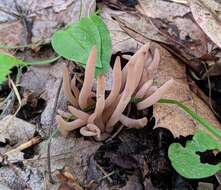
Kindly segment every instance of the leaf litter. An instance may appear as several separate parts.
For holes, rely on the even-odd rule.
[[[50,40],[50,38],[55,31],[61,27],[63,27],[68,24],[79,19],[79,17],[87,15],[95,9],[95,1],[84,1],[70,0],[66,1],[62,0],[55,0],[43,1],[33,0],[29,1],[17,0],[10,0],[6,2],[1,0],[0,4],[1,9],[0,14],[1,21],[0,28],[8,29],[6,30],[11,32],[12,34],[3,36],[7,36],[7,41],[3,39],[5,41],[0,41],[1,44],[14,45],[23,45],[33,43],[48,43]],[[16,35],[12,35],[17,30],[18,28],[18,32]],[[13,30],[17,24],[16,30]],[[9,24],[5,26],[5,24]],[[5,32],[5,30],[2,31]]]
[[[181,53],[184,57],[191,61],[189,54],[188,45],[178,38],[178,40],[181,44],[177,44],[177,37],[175,42],[168,41],[167,37],[176,32],[177,28],[180,30],[179,26],[174,28],[169,16],[169,22],[157,17],[151,20],[154,25],[144,25],[148,23],[145,18],[134,15],[132,16],[126,12],[114,11],[106,7],[102,7],[101,14],[108,26],[111,32],[114,53],[121,53],[122,57],[126,52],[134,53],[140,46],[141,39],[147,42],[151,39],[172,45],[176,48],[185,43],[184,48]],[[66,139],[57,134],[52,139],[51,157],[53,178],[56,178],[56,172],[68,165],[71,169],[72,176],[76,176],[80,184],[88,184],[93,178],[94,173],[85,183],[85,175],[88,178],[91,166],[88,162],[94,154],[100,148],[106,145],[100,147],[101,143],[96,143],[92,141],[78,136],[78,131]],[[113,179],[117,180],[114,176],[123,169],[122,181],[127,184],[120,189],[142,189],[143,187],[147,189],[156,189],[151,182],[146,179],[142,184],[139,177],[143,175],[147,175],[149,171],[143,171],[139,174],[140,167],[152,169],[158,167],[162,160],[158,160],[151,166],[145,166],[149,163],[138,154],[144,155],[142,150],[135,155],[135,160],[143,164],[134,164],[130,153],[138,149],[130,146],[139,139],[133,132],[126,131],[121,134],[111,142],[107,143],[107,146],[111,145],[117,146],[117,150],[121,153],[119,157],[118,152],[110,151],[104,152],[104,158],[111,159],[111,166],[116,168]],[[162,61],[156,76],[156,85],[161,85],[171,76],[175,78],[176,82],[174,87],[164,96],[168,98],[175,98],[183,102],[192,108],[203,117],[207,119],[217,127],[220,127],[220,125],[207,105],[201,100],[195,94],[191,92],[185,66],[172,56],[164,49],[155,44],[152,44],[160,49]],[[34,157],[22,160],[23,166],[16,166],[21,176],[16,175],[13,167],[9,166],[1,167],[1,182],[4,186],[8,186],[12,189],[23,189],[30,185],[32,189],[44,189],[43,185],[50,189],[58,189],[58,185],[52,185],[48,183],[45,173],[47,165],[47,142],[45,139],[40,145],[35,147]],[[22,85],[43,98],[48,103],[44,111],[47,116],[41,115],[41,122],[42,126],[48,128],[52,118],[52,114],[55,101],[55,95],[58,91],[60,78],[62,75],[59,64],[64,61],[60,60],[58,64],[46,67],[30,67],[28,71],[22,76]],[[170,129],[175,137],[181,135],[185,136],[193,133],[199,126],[191,119],[190,119],[176,107],[157,104],[153,109],[157,127],[165,127]],[[206,46],[195,46],[195,50],[191,52],[198,58],[203,56],[207,51],[208,43],[204,33],[198,32],[203,35],[200,37],[194,36],[194,42],[201,43]],[[48,7],[54,13],[65,10],[69,2],[64,3],[60,1],[60,6],[51,7],[53,1],[38,4],[45,8]],[[59,99],[58,107],[65,110],[66,101],[61,91]],[[35,33],[31,39],[33,42],[42,41],[48,41],[41,37],[41,31]],[[187,10],[182,14],[175,15],[179,20],[179,17],[184,17],[190,13],[190,9],[182,2],[182,10]],[[156,30],[156,26],[161,28],[164,23],[170,24],[167,30],[163,31],[164,36]],[[109,189],[105,180],[99,181],[99,184],[98,189]],[[68,188],[67,179],[63,176],[61,184]],[[2,13],[5,20],[10,19],[13,21],[14,17]],[[42,24],[47,24],[48,17],[45,21],[39,22],[34,26],[38,27]],[[183,31],[184,34],[174,35],[185,38],[187,31]],[[48,16],[42,9],[41,14],[42,18],[46,18],[44,14]],[[49,28],[47,37],[54,33]],[[23,41],[17,42],[11,44],[14,45],[23,44]],[[99,170],[101,180],[105,175]],[[149,5],[158,6],[153,2],[149,1]],[[193,23],[192,19],[186,23],[188,25]],[[52,21],[49,26],[53,28],[57,23],[54,26]],[[153,130],[149,127],[144,130]],[[126,154],[128,157],[124,164]],[[134,30],[140,35],[135,35]],[[164,4],[165,2],[160,1],[158,2]],[[162,10],[157,7],[157,11]],[[190,40],[189,45],[193,45]],[[198,31],[197,26],[194,30]],[[32,6],[39,7],[36,4]],[[35,135],[32,134],[29,139]],[[148,35],[146,31],[150,31]],[[91,161],[93,166],[95,163]],[[119,145],[118,141],[122,142]],[[117,182],[118,186],[121,183]],[[73,178],[71,183],[73,185]],[[164,158],[166,162],[169,162]]]

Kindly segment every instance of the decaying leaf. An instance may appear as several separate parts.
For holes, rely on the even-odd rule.
[[[86,0],[82,1],[74,0],[66,0],[68,1],[60,0],[51,0],[47,1],[43,0],[18,0],[16,1],[12,0],[6,1],[8,2],[2,1],[0,3],[0,20],[4,24],[0,24],[0,28],[7,28],[7,40],[0,38],[0,44],[4,44],[17,45],[33,43],[45,43],[49,42],[52,34],[58,29],[70,23],[78,20],[82,16],[87,16],[94,11],[95,7],[95,0]],[[5,31],[1,30],[1,36],[5,36]]]
[[[16,147],[22,146],[22,144],[27,142],[28,141],[33,137],[36,130],[34,125],[30,124],[25,121],[15,117],[11,115],[8,115],[8,116],[1,120],[0,121],[0,141],[4,146],[0,149],[2,154],[7,155],[7,160],[12,162],[16,162],[24,160],[24,153],[21,152],[22,149]],[[3,161],[1,157],[0,162],[2,162]]]
[[[103,6],[100,13],[102,18],[106,24],[111,34],[112,44],[112,54],[114,54],[118,52],[135,52],[138,46],[138,42],[132,38],[127,34],[125,32],[120,26],[118,22],[112,18],[111,12],[109,12],[108,8],[105,6]]]
[[[0,26],[0,44],[5,44],[13,46],[21,44],[25,44],[26,42],[25,36],[24,34],[24,30],[25,30],[21,22],[22,21],[12,21],[10,22],[1,23]]]
[[[165,96],[166,98],[173,99],[183,102],[200,116],[206,119],[213,124],[216,128],[221,128],[219,123],[210,109],[199,97],[190,90],[186,74],[186,70],[185,66],[172,57],[168,52],[161,48],[162,59],[156,76],[157,80],[156,79],[157,83],[162,84],[170,77],[174,77],[176,82],[172,88],[168,92]],[[178,108],[174,106],[156,104],[154,107],[154,114],[157,119],[157,127],[164,127],[169,128],[173,133],[175,137],[181,135],[185,136],[193,133],[199,126]]]
[[[203,56],[208,50],[208,40],[202,31],[198,32],[199,28],[193,21],[190,15],[190,9],[186,5],[186,0],[157,1],[146,1],[150,7],[146,8],[150,15],[148,15],[149,19],[136,13],[131,15],[126,12],[109,10],[106,6],[101,10],[101,14],[111,31],[114,53],[119,51],[133,53],[138,49],[141,44],[147,42],[151,39],[171,45],[181,50],[181,54],[189,59]],[[32,10],[28,13],[27,20],[22,19],[27,25],[19,23],[17,35],[8,35],[10,38],[4,41],[0,39],[0,43],[14,45],[23,44],[29,42],[47,42],[52,33],[63,25],[69,23],[70,20],[77,20],[80,12],[80,1],[74,0],[62,1],[64,0],[35,1],[37,0],[25,1],[17,0],[18,4],[25,2],[21,9]],[[76,182],[84,184],[86,173],[88,169],[88,161],[90,156],[97,150],[101,143],[82,138],[77,138],[77,132],[72,134],[66,139],[56,135],[53,137],[51,147],[51,167],[53,178],[57,171],[62,169],[66,166],[70,166],[70,174],[76,173],[76,181],[68,175],[63,176],[67,189]],[[208,107],[208,106],[193,93],[189,88],[188,80],[186,76],[186,69],[184,65],[180,63],[165,50],[161,47],[157,46],[160,50],[162,60],[156,75],[156,85],[160,86],[172,76],[176,81],[173,87],[164,97],[169,98],[176,99],[183,102],[203,117],[207,119],[217,127],[221,127]],[[48,183],[45,175],[48,166],[47,159],[48,154],[47,149],[48,142],[46,139],[36,148],[34,157],[28,160],[20,159],[22,167],[16,166],[19,175],[9,166],[0,167],[0,183],[11,189],[22,190],[29,186],[34,190],[41,190],[46,187],[52,190],[57,190],[58,186]],[[41,117],[41,123],[43,127],[48,129],[50,125],[56,100],[56,94],[59,93],[59,86],[61,81],[64,62],[61,61],[57,64],[52,66],[30,67],[27,72],[23,75],[21,85],[36,94],[39,95],[47,101],[47,106]],[[157,127],[162,127],[169,128],[175,136],[192,134],[199,126],[175,106],[157,104],[154,107],[154,115],[157,120]],[[0,27],[6,24],[8,30],[13,32],[18,21],[17,10],[15,7],[14,0],[9,0],[0,2],[0,9],[2,5],[7,12],[0,12],[0,21],[4,22]],[[16,129],[16,134],[19,133],[16,142],[24,142],[34,135],[35,127],[30,128],[19,124],[20,120],[14,127],[12,131]],[[153,188],[151,184],[141,188],[138,176],[130,176],[131,180],[123,189],[140,189],[144,188],[148,189]],[[88,15],[91,11],[90,4],[94,8],[94,1],[83,1],[82,14]],[[65,107],[66,100],[61,92],[58,102],[58,107]],[[106,190],[110,189],[107,185],[104,179],[101,186],[97,188],[101,190]],[[11,139],[10,135],[2,136],[1,130],[2,124],[0,121],[0,135],[5,142],[6,137]],[[12,29],[8,20],[15,24]],[[161,13],[165,16],[163,19],[159,16]],[[120,164],[124,165],[124,158]],[[180,11],[178,15],[174,10]],[[176,5],[173,3],[179,3],[181,6]],[[187,25],[190,30],[185,30]],[[159,8],[160,4],[165,6]],[[8,15],[7,11],[13,13]]]
[[[41,122],[42,126],[44,129],[48,129],[53,119],[53,113],[55,108],[56,96],[59,92],[60,95],[59,89],[60,83],[61,85],[62,78],[63,64],[64,66],[65,62],[59,61],[57,64],[44,66],[33,66],[29,67],[28,71],[22,76],[21,83],[24,88],[29,90],[33,92],[36,96],[39,96],[45,100],[47,105],[43,112],[41,116]],[[60,99],[58,101],[58,106],[62,106],[65,102],[65,98],[64,98],[61,93]]]
[[[220,26],[221,18],[221,3],[220,1],[212,0],[199,0],[201,1],[195,0],[190,0],[190,6],[193,16],[195,20],[199,25],[202,29],[209,37],[215,44],[221,48],[221,32],[220,34],[221,28],[221,24]]]
[[[4,184],[0,184],[0,189],[7,190],[12,190],[12,189],[8,187]]]
[[[139,16],[142,18],[136,18],[137,22],[135,22],[131,19],[124,19],[124,23],[125,25],[141,34],[147,38],[151,39],[171,45],[187,59],[190,59],[194,57],[200,58],[205,54],[207,54],[207,47],[208,39],[191,17],[190,12],[190,8],[186,5],[170,1],[156,0],[157,1],[151,0],[139,0],[140,8],[138,7],[139,12],[144,15]],[[153,38],[150,34],[154,32],[159,35]],[[144,30],[148,25],[151,30]],[[141,22],[142,19],[147,21]],[[161,40],[163,36],[165,40]]]
[[[14,144],[18,145],[23,143],[27,141],[32,138],[36,129],[35,130],[35,126],[13,116],[10,115],[4,118],[5,119],[0,120],[0,141],[4,143],[6,142],[6,138],[7,139],[12,143],[10,144]]]
[[[39,170],[33,167],[29,167],[31,166],[21,169],[20,167],[16,167],[15,165],[12,167],[9,166],[1,167],[0,172],[0,184],[4,184],[7,187],[11,190],[22,190],[26,189],[41,190],[44,188],[44,184],[43,181],[44,177],[42,173],[39,172]],[[3,190],[8,190],[7,188],[5,189],[0,189]]]
[[[176,81],[174,85],[165,96],[165,97],[178,100],[183,101],[201,116],[207,119],[214,125],[217,127],[220,127],[220,125],[210,109],[204,102],[191,91],[188,84],[188,80],[186,74],[186,70],[185,65],[181,64],[164,49],[160,47],[161,62],[155,76],[157,85],[160,85],[172,77],[176,79]],[[157,120],[157,126],[169,128],[175,136],[192,134],[196,128],[194,121],[189,118],[177,108],[173,106],[163,105],[158,104],[155,105],[154,114]],[[134,33],[136,32],[144,31],[138,36],[133,36],[138,42],[131,43],[127,43],[127,41],[123,41],[121,44],[122,52],[126,52],[129,50],[133,52],[136,43],[139,44],[139,42],[148,42],[148,39],[145,38],[144,35],[150,35],[151,31],[147,33],[146,31],[150,31],[145,28],[145,24],[141,23],[142,17],[139,21],[135,19],[137,18],[130,15],[130,20],[126,18],[129,17],[128,13],[118,11],[118,12],[113,11],[106,7],[103,7],[105,11],[103,13],[106,18],[111,19],[111,17],[108,17],[108,14],[113,16],[118,19],[121,20],[119,24],[120,24],[122,28],[122,24],[127,25],[129,21],[133,24],[133,31],[135,32],[131,34],[137,35]],[[111,31],[113,44],[114,42],[119,40],[117,35],[113,35],[115,31]],[[126,39],[131,40],[131,37],[123,31],[122,32]],[[105,23],[112,29],[112,22],[110,21]],[[125,22],[121,22],[123,17]],[[139,28],[135,28],[137,24]]]
[[[59,190],[84,190],[80,185],[75,176],[74,177],[72,173],[71,175],[70,169],[67,167],[66,167],[60,171],[58,171],[57,177],[59,180],[61,184],[58,189]]]
[[[213,48],[214,44],[210,40],[197,24],[191,14],[191,11],[187,4],[183,4],[177,3],[173,1],[153,0],[143,1],[139,1],[140,5],[136,6],[137,11],[128,11],[114,10],[108,7],[104,6],[101,8],[105,11],[104,15],[109,15],[108,22],[113,24],[113,18],[115,23],[119,23],[122,30],[128,34],[131,37],[142,43],[144,41],[153,40],[159,42],[171,52],[183,61],[192,68],[197,71],[203,70],[202,61],[206,61],[211,63],[211,58],[213,62],[219,58],[219,56],[214,55]],[[130,38],[122,40],[118,40],[121,44],[128,42],[132,39]],[[114,37],[115,41],[118,38]],[[129,44],[127,47],[131,47]],[[122,48],[125,47],[121,45]]]
[[[213,125],[217,127],[221,127],[219,123],[208,106],[196,95],[190,90],[186,73],[186,66],[180,63],[169,53],[161,47],[156,46],[160,48],[161,60],[158,70],[155,77],[156,84],[160,86],[166,81],[171,78],[175,78],[175,83],[165,96],[166,98],[175,99],[183,101],[195,111],[204,118],[208,119]],[[118,46],[113,44],[120,44],[120,48],[122,49],[122,53],[130,51],[131,52],[135,52],[136,46],[139,46],[139,42],[147,43],[149,38],[166,43],[168,42],[165,37],[157,38],[162,35],[153,35],[157,32],[152,33],[155,29],[148,27],[152,25],[145,24],[145,21],[143,17],[134,16],[129,14],[125,12],[117,11],[112,10],[105,6],[104,5],[102,15],[111,31],[113,47],[114,51],[118,51]],[[192,134],[196,128],[194,121],[187,117],[184,113],[174,106],[156,104],[154,107],[154,114],[157,120],[157,127],[165,127],[171,130],[175,136]],[[126,40],[120,41],[119,35],[115,35],[115,30],[113,30],[113,27],[118,27],[120,26],[120,32]],[[153,12],[153,7],[149,7],[150,13]],[[187,14],[190,10],[184,7],[184,11],[185,9]],[[111,16],[117,20],[110,20]],[[178,18],[183,16],[181,15],[177,15]],[[175,18],[176,13],[172,13]],[[152,35],[154,37],[144,37]],[[129,43],[132,39],[132,38],[136,39]],[[169,3],[168,1],[163,3]],[[129,33],[125,33],[129,31]]]
[[[64,138],[59,135],[54,137],[52,140],[51,145],[51,158],[52,168],[51,168],[53,176],[56,175],[58,170],[62,170],[65,166],[69,167],[69,173],[72,173],[76,178],[75,182],[77,182],[81,184],[83,184],[86,175],[87,169],[87,163],[89,159],[90,156],[97,150],[101,143],[94,142],[87,140],[83,138],[76,138],[76,134],[71,134],[68,138]],[[31,161],[33,167],[39,167],[41,172],[44,172],[47,167],[47,146],[48,142],[44,141],[39,145],[38,150],[39,155],[37,158],[37,156]],[[31,162],[26,162],[28,166]]]

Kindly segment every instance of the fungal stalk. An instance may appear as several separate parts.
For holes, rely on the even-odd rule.
[[[127,106],[129,105],[132,98],[136,98],[140,100],[136,105],[138,110],[142,110],[151,106],[161,99],[165,93],[173,84],[173,79],[169,80],[160,87],[154,86],[153,74],[156,70],[160,61],[160,55],[157,49],[155,50],[152,60],[150,57],[149,48],[150,44],[145,44],[134,54],[123,69],[121,69],[121,62],[119,57],[116,58],[113,70],[113,84],[109,95],[105,98],[105,88],[106,78],[104,74],[97,77],[97,88],[95,92],[92,91],[93,81],[95,75],[96,63],[96,48],[93,47],[87,61],[85,72],[84,81],[81,89],[77,88],[75,75],[72,80],[66,66],[64,69],[63,80],[63,88],[65,96],[67,96],[69,103],[71,104],[68,108],[69,111],[76,119],[72,121],[65,121],[62,116],[58,115],[56,117],[58,128],[63,136],[67,136],[70,131],[80,128],[80,133],[84,136],[93,136],[99,139],[104,134],[110,134],[118,123],[120,123],[124,126],[130,128],[135,128],[140,129],[147,125],[148,121],[146,117],[134,119],[130,118],[123,113]],[[90,108],[92,102],[94,102],[94,109],[91,111],[85,111],[89,106]],[[92,100],[92,94],[96,94],[96,102]]]

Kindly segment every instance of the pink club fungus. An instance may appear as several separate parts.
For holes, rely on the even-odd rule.
[[[130,128],[141,128],[145,126],[148,121],[146,117],[135,119],[130,118],[122,113],[130,102],[132,98],[136,98],[140,100],[136,105],[138,110],[142,110],[151,106],[157,102],[173,84],[173,79],[169,80],[160,87],[159,88],[153,85],[153,74],[160,62],[160,55],[158,49],[156,49],[152,59],[150,59],[149,50],[149,44],[145,44],[134,54],[124,68],[121,70],[121,62],[119,57],[116,58],[113,69],[113,82],[111,90],[108,96],[105,98],[105,86],[106,78],[104,74],[97,77],[97,83],[96,92],[92,92],[93,80],[95,75],[96,63],[96,49],[94,46],[90,53],[85,70],[84,82],[80,90],[76,85],[76,79],[75,75],[71,80],[67,67],[64,68],[63,81],[63,87],[64,93],[71,105],[68,108],[69,112],[74,116],[75,120],[71,121],[66,121],[59,115],[56,116],[58,127],[62,135],[67,136],[70,131],[80,128],[80,133],[84,136],[93,136],[99,139],[104,134],[110,134],[119,121],[124,126]],[[95,105],[93,111],[86,112],[85,109],[92,105]],[[91,98],[96,93],[96,102]]]

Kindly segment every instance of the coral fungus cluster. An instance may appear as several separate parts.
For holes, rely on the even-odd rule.
[[[157,67],[160,61],[160,55],[158,49],[156,49],[152,59],[150,59],[149,48],[149,44],[145,44],[134,54],[123,69],[121,69],[121,62],[119,57],[116,58],[113,69],[113,82],[111,90],[108,96],[105,98],[105,86],[106,78],[104,74],[97,77],[97,85],[95,93],[92,91],[93,81],[95,75],[96,63],[96,48],[93,47],[88,58],[85,70],[84,81],[81,90],[77,88],[75,75],[71,80],[67,67],[64,68],[63,83],[63,87],[64,93],[67,97],[71,105],[68,108],[70,112],[76,119],[72,121],[66,121],[58,114],[56,118],[60,132],[65,136],[71,131],[80,128],[80,133],[84,136],[95,136],[96,138],[100,138],[101,134],[110,133],[118,122],[129,128],[143,128],[148,122],[146,117],[135,119],[130,118],[123,113],[125,109],[133,97],[140,101],[136,104],[138,110],[146,109],[158,101],[171,86],[174,80],[172,79],[168,81],[158,88],[153,83],[153,74]],[[94,105],[94,110],[87,112],[86,110],[90,105]],[[96,95],[96,101],[92,98]]]

